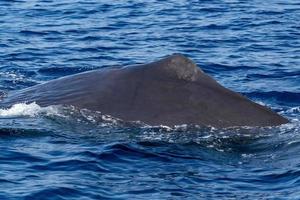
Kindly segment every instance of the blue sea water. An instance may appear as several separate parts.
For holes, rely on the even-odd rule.
[[[97,199],[300,199],[300,24],[300,2],[296,0],[247,1],[243,0],[165,0],[132,1],[74,0],[0,0],[0,89],[2,97],[8,92],[24,88],[67,75],[108,66],[146,63],[176,52],[184,54],[192,59],[205,71],[223,85],[275,110],[289,119],[290,123],[278,127],[252,128],[247,127],[226,129],[200,128],[181,125],[177,127],[151,127],[125,124],[111,119],[104,119],[91,111],[52,106],[43,108],[36,104],[17,104],[9,109],[0,108],[0,199],[41,199],[45,200],[68,199],[84,200]]]

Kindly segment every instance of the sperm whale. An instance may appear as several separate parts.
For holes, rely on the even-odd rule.
[[[230,90],[224,87],[207,74],[190,59],[181,54],[173,54],[157,61],[146,64],[120,67],[109,67],[68,76],[60,78],[41,84],[9,93],[0,103],[1,107],[7,107],[19,102],[35,102],[41,106],[58,105],[72,105],[79,108],[83,108],[95,111],[121,119],[125,121],[140,121],[150,125],[165,125],[172,126],[182,124],[190,124],[204,126],[212,126],[220,128],[236,126],[274,126],[287,123],[288,120],[266,107],[253,102],[240,94]]]

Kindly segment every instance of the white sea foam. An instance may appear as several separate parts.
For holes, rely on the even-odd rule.
[[[270,106],[261,101],[255,101],[255,103],[256,103],[263,106]]]
[[[0,117],[18,117],[25,116],[34,117],[41,114],[48,115],[60,115],[59,110],[60,109],[56,106],[40,107],[42,106],[40,106],[34,102],[32,103],[27,104],[25,103],[21,103],[15,104],[11,107],[6,109],[0,109]]]
[[[0,77],[9,78],[14,80],[12,81],[21,81],[25,79],[25,76],[21,74],[11,71],[9,72],[0,72]]]
[[[299,113],[300,113],[300,106],[296,106],[298,107],[293,107],[285,111],[285,113],[293,113],[291,114],[296,113],[294,114]]]

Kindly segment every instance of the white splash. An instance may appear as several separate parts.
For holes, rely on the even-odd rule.
[[[270,105],[268,105],[261,101],[255,101],[255,103],[256,103],[263,106],[269,106],[270,108]]]
[[[293,114],[300,113],[300,106],[296,106],[298,107],[293,107],[285,111],[285,113],[292,113]]]
[[[11,72],[0,72],[0,77],[13,79],[14,83],[16,81],[21,81],[25,79],[25,76],[21,74],[17,73],[13,71],[9,71]]]
[[[60,115],[59,110],[57,106],[53,106],[43,107],[40,106],[34,102],[29,104],[23,103],[14,104],[12,107],[5,109],[0,109],[0,117],[15,117],[26,116],[33,117],[37,116],[41,114],[48,115]]]

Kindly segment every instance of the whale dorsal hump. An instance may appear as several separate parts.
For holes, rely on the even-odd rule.
[[[177,79],[188,81],[195,81],[204,73],[193,61],[181,54],[177,53],[166,57],[160,60],[144,65],[147,71],[147,73],[151,72],[156,75],[167,76],[171,76],[176,78]]]

